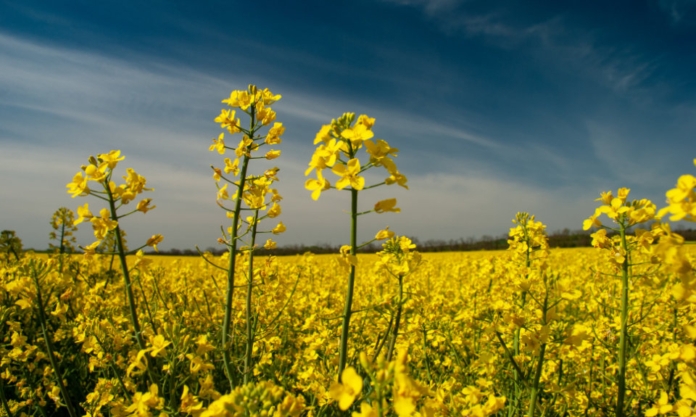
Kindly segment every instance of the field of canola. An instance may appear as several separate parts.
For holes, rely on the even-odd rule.
[[[524,283],[520,264],[507,252],[425,254],[419,268],[404,281],[403,315],[395,349],[403,354],[390,366],[372,358],[386,351],[384,337],[396,310],[397,293],[394,279],[372,271],[377,255],[360,255],[349,361],[364,380],[362,393],[355,393],[356,404],[372,395],[366,373],[398,369],[407,376],[416,415],[507,415],[515,394],[515,369],[508,355],[513,348],[515,331],[521,329],[520,353],[514,357],[527,382],[531,381],[542,342],[546,350],[540,381],[539,404],[544,415],[609,415],[615,406],[620,287],[618,280],[604,274],[594,249],[552,250],[548,258],[547,286],[538,277]],[[122,280],[108,269],[111,256],[95,256],[90,260],[70,259],[67,274],[47,273],[42,282],[48,333],[68,390],[85,415],[215,414],[211,405],[230,389],[220,367],[220,355],[212,344],[219,338],[224,299],[224,273],[201,259],[158,257],[130,260],[135,265],[136,292],[148,351],[141,355],[133,339]],[[238,404],[270,402],[284,405],[284,415],[319,415],[332,400],[331,385],[335,384],[341,313],[345,278],[334,256],[306,256],[264,259],[259,273],[263,280],[254,288],[256,333],[253,356],[253,385],[236,389]],[[689,406],[693,400],[691,369],[687,365],[694,352],[683,347],[692,341],[688,330],[695,317],[692,305],[677,303],[670,293],[667,274],[658,273],[633,282],[628,371],[628,415],[644,415],[662,404],[662,414],[676,415],[675,398]],[[41,328],[32,304],[37,299],[31,280],[32,268],[41,263],[28,256],[18,264],[4,265],[0,314],[3,320],[2,376],[4,397],[13,415],[32,415],[37,410],[54,410],[62,401],[54,379]],[[232,355],[242,359],[245,346],[244,319],[245,295],[242,289],[235,296]],[[161,383],[148,385],[143,356],[149,357]],[[540,304],[547,294],[554,304],[542,320]],[[528,385],[520,384],[520,409],[528,399]],[[358,357],[364,352],[370,369],[366,371]],[[531,301],[519,308],[524,289]]]
[[[437,416],[696,416],[696,280],[696,248],[671,231],[668,220],[696,221],[696,177],[684,174],[666,194],[668,206],[660,208],[648,200],[629,198],[630,189],[601,193],[596,210],[582,224],[592,235],[594,249],[549,249],[544,224],[528,213],[517,213],[505,252],[420,254],[409,239],[385,228],[367,243],[385,241],[377,255],[358,255],[358,216],[373,213],[399,212],[395,198],[378,201],[371,210],[358,211],[357,193],[380,186],[409,186],[393,160],[399,150],[380,139],[372,140],[375,119],[348,113],[322,126],[314,141],[318,146],[308,165],[306,187],[314,200],[332,190],[351,192],[351,240],[337,255],[282,257],[255,255],[254,247],[275,248],[273,240],[257,243],[257,233],[280,234],[286,225],[265,226],[282,213],[275,167],[252,175],[250,160],[279,158],[280,150],[254,157],[261,147],[279,145],[284,129],[269,106],[281,97],[252,86],[222,101],[234,110],[223,109],[215,121],[230,134],[243,135],[237,147],[226,146],[223,131],[209,149],[224,156],[224,168],[213,167],[219,202],[230,224],[218,241],[230,250],[221,257],[175,258],[143,255],[142,247],[157,247],[164,237],[158,234],[133,251],[126,248],[124,217],[153,211],[152,198],[137,199],[148,190],[145,178],[129,167],[120,185],[115,170],[124,157],[116,150],[90,158],[67,186],[72,197],[91,197],[76,213],[61,207],[52,218],[56,253],[47,256],[22,253],[12,234],[2,234],[0,257],[0,417],[107,417],[180,415],[197,417],[272,416],[432,417]],[[73,233],[78,224],[91,225],[96,241],[81,247],[85,255],[76,255]],[[369,185],[362,173],[369,168],[384,168],[388,175],[382,183]],[[234,116],[237,109],[250,117],[248,129]],[[332,185],[323,171],[334,173],[339,179]],[[103,206],[92,214],[93,201]]]

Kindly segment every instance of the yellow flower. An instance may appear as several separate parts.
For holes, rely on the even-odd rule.
[[[405,236],[401,236],[400,238],[399,236],[399,246],[402,251],[402,252],[407,253],[410,249],[414,249],[417,247],[416,246],[409,238]]]
[[[180,409],[181,413],[190,414],[196,416],[202,412],[203,404],[202,402],[197,400],[196,396],[190,393],[188,385],[184,385],[184,387],[181,398]]]
[[[98,247],[102,240],[98,240],[83,248],[84,250],[84,257],[87,259],[91,258],[96,252],[96,248]]]
[[[227,183],[218,189],[217,198],[217,200],[224,200],[229,199],[229,195],[227,191],[228,184]]]
[[[385,183],[388,185],[394,184],[395,183],[402,187],[408,190],[408,186],[406,185],[407,181],[408,181],[406,176],[402,175],[400,172],[396,171],[397,172],[391,172],[391,176],[385,179]]]
[[[156,234],[147,240],[146,245],[149,246],[153,247],[153,248],[157,253],[158,251],[157,245],[163,241],[163,236],[160,234]]]
[[[274,121],[276,117],[276,113],[270,107],[266,107],[263,102],[257,102],[255,107],[256,109],[256,114],[257,120],[261,121],[262,125],[267,125]]]
[[[277,122],[269,130],[266,136],[265,141],[266,144],[271,145],[279,144],[282,142],[281,137],[285,130],[285,128],[282,124]]]
[[[272,229],[272,233],[278,235],[276,234],[280,234],[286,231],[286,226],[281,222],[279,222],[279,223],[276,227]]]
[[[323,142],[328,143],[328,141],[332,139],[331,138],[330,132],[332,131],[332,126],[330,125],[323,125],[320,129],[318,133],[316,135],[313,143],[318,144],[319,142]]]
[[[603,204],[608,205],[610,204],[614,197],[611,191],[606,191],[608,192],[602,192],[600,193],[600,197],[595,200],[596,201],[601,201]]]
[[[358,413],[359,412],[352,412],[352,417],[379,417],[378,413],[376,408],[372,408],[368,403],[364,402],[362,402],[360,406],[362,410]]]
[[[149,258],[146,258],[142,250],[138,250],[136,254],[136,259],[134,264],[134,268],[135,266],[141,270],[146,270],[153,261]]]
[[[227,128],[230,134],[234,134],[240,131],[239,124],[240,126],[240,120],[235,118],[235,111],[222,109],[220,115],[215,118],[214,121],[221,124],[221,128]]]
[[[196,352],[198,355],[202,355],[215,349],[215,347],[209,343],[207,336],[208,335],[202,335],[197,338],[195,344],[196,342],[197,347]]]
[[[152,191],[152,188],[145,188],[146,178],[138,174],[131,168],[126,168],[127,175],[123,177],[129,190],[136,194],[140,194],[144,191]]]
[[[274,202],[270,209],[268,210],[267,215],[270,218],[274,218],[281,214],[282,210],[280,205]]]
[[[157,207],[148,205],[151,203],[152,199],[150,198],[146,198],[141,201],[137,204],[136,209],[141,212],[146,213],[151,210]]]
[[[279,101],[282,97],[281,95],[277,94],[274,95],[268,88],[264,88],[260,93],[261,99],[265,105],[269,105],[275,103],[273,102]]]
[[[365,181],[364,177],[357,176],[359,175],[361,169],[359,159],[355,158],[349,160],[346,165],[340,164],[334,165],[332,169],[333,173],[340,177],[336,184],[337,189],[341,190],[349,185],[356,190],[362,190],[364,187]]]
[[[282,196],[278,193],[277,189],[270,189],[270,190],[272,194],[271,201],[274,202],[279,202],[283,200]]]
[[[630,189],[623,187],[617,190],[617,198],[623,203],[625,202],[627,198],[629,193],[630,193]]]
[[[77,172],[73,178],[72,182],[67,184],[68,192],[74,198],[80,195],[85,195],[89,194],[90,190],[87,184],[87,177],[83,176],[82,172]]]
[[[132,398],[132,404],[126,408],[126,412],[127,412],[138,417],[151,417],[150,409],[158,407],[163,400],[158,397],[158,386],[153,383],[147,393],[136,392]]]
[[[597,215],[592,215],[587,219],[583,221],[583,230],[588,230],[593,227],[601,227],[602,225],[601,221],[597,219]]]
[[[367,125],[358,123],[353,127],[344,129],[341,133],[342,137],[351,141],[353,147],[358,147],[362,145],[363,141],[374,137],[374,134]]]
[[[378,232],[375,237],[376,240],[383,240],[391,238],[396,234],[392,231],[390,231],[388,227],[387,228]]]
[[[281,151],[279,150],[270,150],[265,154],[265,158],[268,160],[272,160],[277,158],[281,155]]]
[[[78,206],[77,210],[78,218],[74,221],[73,225],[77,225],[81,223],[85,220],[89,220],[94,216],[91,212],[88,207],[88,203],[85,203],[84,206]]]
[[[268,239],[264,245],[264,249],[271,250],[276,248],[277,246],[276,241],[275,243],[272,239]]]
[[[340,252],[338,260],[341,267],[342,267],[346,270],[350,270],[351,266],[357,267],[358,261],[357,256],[350,254],[351,246],[345,245],[340,248],[339,252]]]
[[[677,181],[676,188],[669,190],[666,194],[668,206],[660,210],[657,216],[659,218],[663,217],[666,213],[671,213],[670,220],[673,221],[685,220],[690,221],[696,221],[696,177],[689,175],[681,175]]]
[[[189,368],[191,373],[195,375],[199,374],[201,372],[205,372],[211,370],[215,368],[213,364],[204,360],[204,359],[197,355],[191,354],[186,355],[190,362],[190,366]]]
[[[225,153],[225,148],[226,150],[224,139],[224,133],[220,133],[219,137],[217,139],[213,138],[212,143],[209,148],[209,151],[214,151],[216,150],[221,155]]]
[[[316,170],[318,175],[324,169],[333,167],[338,158],[338,154],[341,148],[341,143],[332,138],[327,144],[323,144],[318,147],[313,154],[305,172],[305,176],[309,175],[312,170]]]
[[[393,212],[398,213],[400,212],[400,208],[395,207],[398,201],[394,198],[378,201],[373,208],[376,213]]]
[[[224,172],[228,174],[232,172],[234,176],[237,176],[239,172],[239,159],[235,157],[234,161],[231,161],[230,158],[225,158],[224,161],[225,165],[224,170]]]
[[[376,144],[371,140],[366,140],[364,143],[368,154],[370,154],[370,161],[376,166],[383,166],[391,173],[396,173],[397,169],[396,166],[389,156],[395,156],[398,152],[398,148],[391,148],[387,142],[378,138]]]
[[[334,400],[338,401],[340,410],[346,411],[352,404],[357,396],[361,393],[363,386],[363,379],[357,373],[353,367],[346,367],[341,374],[341,383],[336,383],[332,384],[329,394]]]
[[[120,150],[112,150],[107,154],[102,154],[98,155],[98,159],[102,161],[102,165],[107,165],[112,171],[116,167],[118,162],[124,160],[126,156],[120,156]]]
[[[673,406],[669,404],[669,399],[667,394],[665,391],[661,391],[659,400],[650,409],[646,410],[645,415],[646,417],[650,417],[660,415],[664,415],[669,413],[673,411]]]
[[[376,119],[363,114],[359,116],[356,125],[362,125],[367,129],[371,129],[374,125]]]
[[[94,181],[101,182],[105,179],[106,175],[105,171],[106,171],[107,164],[103,164],[99,167],[92,164],[87,165],[82,167],[83,168],[89,179]]]
[[[264,175],[267,179],[275,181],[280,181],[277,177],[277,172],[278,174],[279,169],[278,167],[274,167],[265,171],[264,170]]]
[[[250,155],[250,151],[255,149],[255,145],[252,139],[245,135],[244,135],[235,149],[235,154],[238,159],[245,155],[248,156]]]
[[[158,335],[150,339],[151,346],[149,350],[152,357],[156,357],[160,355],[166,348],[166,347],[172,343],[165,340],[164,336],[158,334]]]
[[[104,208],[100,210],[100,217],[92,217],[90,221],[93,227],[95,237],[99,240],[103,240],[108,232],[115,229],[118,225],[118,222],[110,219],[110,212],[108,209]]]
[[[237,90],[236,91],[232,91],[229,98],[222,100],[222,103],[226,103],[231,107],[238,107],[246,111],[251,104],[251,97],[247,91]]]

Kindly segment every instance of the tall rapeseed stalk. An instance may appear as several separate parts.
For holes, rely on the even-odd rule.
[[[383,139],[371,140],[374,136],[372,129],[376,119],[361,114],[356,120],[355,113],[345,113],[338,119],[332,120],[330,124],[322,126],[314,140],[314,144],[319,144],[312,157],[305,175],[315,170],[317,177],[306,180],[305,187],[312,192],[312,199],[317,200],[322,192],[332,188],[349,191],[351,195],[351,224],[350,245],[341,246],[339,261],[348,273],[348,280],[342,322],[339,352],[339,365],[338,374],[340,375],[346,367],[356,268],[358,262],[357,251],[360,246],[357,240],[358,216],[373,212],[400,212],[396,205],[396,199],[389,199],[377,202],[372,210],[358,212],[358,194],[362,191],[383,185],[398,184],[407,189],[407,178],[399,172],[392,158],[396,156],[398,149],[390,147]],[[373,185],[365,186],[365,178],[360,174],[375,166],[383,166],[390,175],[383,181]],[[328,169],[339,178],[334,186],[322,175],[324,169]],[[365,164],[361,164],[357,154],[361,148],[366,150],[370,160]],[[370,244],[373,240],[362,245]]]
[[[231,389],[235,385],[234,381],[232,359],[230,353],[232,342],[231,328],[232,308],[235,284],[235,273],[238,265],[240,252],[244,252],[247,266],[247,279],[245,307],[246,341],[243,374],[244,383],[249,382],[251,376],[254,335],[254,314],[252,310],[252,292],[254,285],[254,251],[256,247],[256,237],[258,233],[268,233],[279,234],[286,230],[282,222],[269,231],[258,231],[258,224],[266,218],[274,218],[281,214],[279,202],[282,198],[271,186],[277,179],[278,168],[272,168],[259,175],[250,175],[248,171],[250,161],[254,159],[272,160],[280,156],[281,151],[271,149],[262,156],[251,156],[264,146],[280,144],[285,129],[281,123],[276,123],[264,134],[260,134],[261,129],[275,122],[276,114],[269,106],[279,100],[282,96],[272,94],[268,89],[260,90],[254,85],[249,85],[248,89],[232,91],[229,98],[221,101],[233,109],[223,109],[215,121],[232,135],[242,133],[242,138],[235,148],[226,145],[224,132],[210,145],[209,150],[224,155],[228,149],[234,151],[235,159],[224,158],[225,167],[221,169],[213,166],[213,176],[216,182],[224,181],[222,186],[218,185],[217,199],[218,205],[226,211],[227,217],[231,219],[231,225],[218,241],[228,246],[227,288],[221,336],[221,345],[224,367]],[[239,109],[249,116],[248,128],[242,127],[234,109]],[[273,249],[277,245],[269,238],[263,246],[267,249]],[[225,200],[233,201],[233,208],[229,208],[224,205]],[[235,190],[231,196],[227,189],[230,184]],[[252,215],[244,218],[243,211],[250,211]],[[238,242],[247,243],[238,247]],[[225,174],[232,174],[230,179]]]

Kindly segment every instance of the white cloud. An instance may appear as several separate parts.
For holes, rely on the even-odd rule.
[[[685,22],[686,19],[691,18],[693,23],[694,12],[696,12],[696,1],[692,0],[658,0],[658,6],[670,19],[672,24],[677,25]]]

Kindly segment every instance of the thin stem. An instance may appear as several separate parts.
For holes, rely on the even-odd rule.
[[[136,340],[140,350],[146,350],[146,345],[142,337],[140,324],[139,323],[135,301],[124,248],[120,227],[116,211],[115,202],[107,180],[104,185],[104,187],[108,195],[108,200],[110,208],[111,219],[117,223],[114,231],[116,238],[118,254],[121,265],[124,278],[126,294],[128,299],[131,323],[134,330]],[[146,367],[151,384],[156,384],[156,379],[153,374],[149,361],[145,355]]]
[[[77,415],[71,401],[66,388],[62,380],[61,372],[55,357],[54,352],[49,333],[48,333],[41,290],[39,283],[38,273],[34,267],[32,271],[32,274],[36,288],[37,294],[38,314],[43,336],[47,351],[49,360],[55,374],[57,384],[65,402],[66,407],[71,417],[77,417]]]
[[[616,410],[616,417],[624,417],[624,408],[626,389],[627,342],[628,335],[627,328],[629,304],[628,296],[629,292],[629,265],[626,235],[626,228],[624,221],[620,221],[620,230],[619,230],[621,241],[621,248],[625,251],[624,260],[622,264],[622,271],[621,282],[622,286],[621,293],[621,314],[620,318],[621,324],[621,330],[619,344],[619,357],[617,381],[618,385],[618,390]]]
[[[67,218],[67,214],[62,220],[61,227],[60,245],[59,254],[59,273],[61,273],[62,275],[63,269],[64,258],[65,248],[64,242],[65,230],[65,222]]]
[[[251,241],[249,253],[248,268],[248,278],[246,300],[246,329],[247,337],[245,357],[244,368],[244,384],[246,385],[249,381],[251,375],[252,355],[253,351],[254,337],[252,325],[252,301],[253,279],[254,268],[253,267],[254,248],[256,236],[258,214],[258,210],[255,210],[254,215],[251,233]]]
[[[4,382],[2,377],[0,377],[0,400],[2,403],[2,405],[6,415],[9,417],[14,417],[9,407],[8,401],[7,400],[5,396],[5,391]]]
[[[249,160],[249,156],[245,152],[240,173],[240,178],[232,223],[232,227],[229,248],[229,256],[227,284],[227,291],[225,301],[225,311],[223,320],[221,345],[223,353],[223,361],[225,369],[231,389],[234,389],[234,383],[230,353],[232,339],[230,333],[235,276],[235,272],[237,248],[237,228],[239,224],[241,210],[242,194],[244,188]],[[250,113],[251,121],[250,125],[252,130],[255,123],[255,106],[252,105]]]
[[[338,374],[340,375],[346,366],[348,345],[349,329],[351,315],[355,276],[355,265],[351,265],[348,281],[341,333],[340,349]],[[356,257],[357,243],[357,238],[358,190],[351,189],[351,255]]]
[[[534,378],[530,398],[528,417],[535,417],[537,399],[540,389],[540,381],[543,368],[544,357],[547,344],[545,342],[541,344],[538,356]],[[544,326],[547,324],[546,319],[546,315],[549,309],[548,306],[548,289],[547,287],[542,310],[542,325]]]
[[[397,307],[394,329],[392,333],[389,347],[387,353],[387,362],[392,361],[393,353],[399,329],[402,310],[403,298],[403,276],[399,274],[398,279],[399,283]]]
[[[521,378],[519,382],[523,384],[525,383],[525,378],[524,374],[516,362],[512,353],[508,348],[498,331],[495,331],[496,335],[499,341],[503,347],[512,365],[515,370],[519,374]],[[514,382],[518,382],[517,380]]]

